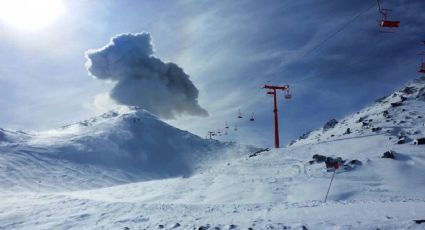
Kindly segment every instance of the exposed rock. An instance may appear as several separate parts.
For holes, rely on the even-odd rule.
[[[312,156],[314,157],[312,157],[316,163],[320,163],[325,162],[325,161],[327,158],[327,157],[322,155],[316,154],[314,155]]]
[[[416,145],[421,145],[425,144],[425,138],[417,138],[419,139],[415,139],[413,143]]]
[[[349,164],[354,165],[362,165],[362,162],[356,159],[349,161]]]
[[[352,133],[350,128],[347,128],[344,134],[345,135]]]
[[[334,158],[330,157],[327,157],[325,161],[326,168],[329,169],[327,170],[339,168],[339,166],[343,165],[345,161],[343,161],[341,157]]]
[[[236,226],[237,225],[231,224],[226,228],[229,230],[235,229],[238,227]]]
[[[383,116],[386,118],[390,118],[391,116],[389,114],[388,110],[384,110],[386,111],[383,111]]]
[[[422,88],[418,93],[416,97],[416,99],[418,99],[424,101],[425,101],[425,88]]]
[[[398,107],[402,105],[402,104],[401,100],[400,102],[397,102],[391,103],[392,108],[393,107]]]
[[[419,220],[415,220],[413,221],[417,224],[420,224],[425,223],[425,219],[421,219]]]
[[[362,122],[366,120],[367,116],[362,116],[364,117],[361,117],[355,122],[358,123]]]
[[[309,132],[305,133],[298,138],[300,139],[304,139],[308,138],[311,132],[310,130]]]
[[[325,132],[326,131],[330,129],[335,127],[338,122],[336,119],[332,119],[326,123],[323,128]]]
[[[291,146],[297,142],[297,140],[293,140],[287,145],[290,146]]]
[[[397,144],[405,144],[406,143],[405,138],[400,138],[397,142]]]
[[[176,223],[170,228],[174,228],[172,229],[180,227],[182,225],[180,223]]]
[[[388,151],[386,151],[381,158],[395,159],[395,152],[392,150]]]
[[[373,127],[372,130],[372,132],[377,132],[382,130],[382,128],[380,127]]]
[[[264,152],[269,151],[269,148],[264,148],[266,149],[261,149],[249,155],[250,159],[252,157],[258,156],[260,153]]]
[[[206,226],[201,226],[197,229],[200,230],[206,230],[210,228],[210,225],[208,224],[204,225]]]
[[[408,86],[404,88],[400,91],[403,93],[409,95],[414,93],[418,90],[414,87]]]
[[[384,96],[386,97],[382,97],[375,100],[376,103],[380,103],[384,102],[384,100],[388,97]]]

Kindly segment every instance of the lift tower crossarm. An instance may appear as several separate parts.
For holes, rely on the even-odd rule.
[[[279,86],[268,85],[264,85],[264,87],[262,88],[271,89],[283,90],[287,90],[289,89],[289,85]]]

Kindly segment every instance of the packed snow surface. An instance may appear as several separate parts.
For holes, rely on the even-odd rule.
[[[0,129],[0,229],[256,229],[425,229],[425,224],[413,221],[425,219],[425,145],[415,145],[413,140],[425,137],[425,79],[418,79],[361,111],[338,121],[328,122],[324,127],[303,136],[284,149],[262,151],[258,148],[204,139],[166,124],[147,112],[137,109],[123,113],[113,112],[55,130],[44,132],[20,132]],[[321,157],[339,158],[341,167],[337,171],[326,203],[324,199],[333,171],[327,170]],[[388,151],[394,154],[395,159],[381,157]]]

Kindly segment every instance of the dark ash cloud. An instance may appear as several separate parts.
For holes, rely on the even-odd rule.
[[[173,118],[177,115],[187,114],[191,115],[208,116],[207,111],[198,105],[198,90],[194,85],[187,74],[177,65],[171,62],[167,63],[152,55],[154,54],[152,40],[150,34],[145,32],[134,34],[121,34],[111,39],[110,43],[99,49],[90,50],[86,52],[87,61],[86,66],[90,74],[96,78],[102,80],[112,81],[116,83],[110,94],[111,98],[120,104],[132,106],[139,106],[163,118],[169,119]]]

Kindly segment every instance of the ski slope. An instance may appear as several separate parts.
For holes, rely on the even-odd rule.
[[[137,109],[121,113],[113,112],[56,130],[38,133],[0,130],[0,229],[250,229],[425,229],[425,223],[419,224],[413,220],[425,219],[425,145],[413,145],[413,139],[425,136],[425,78],[410,82],[399,90],[357,113],[305,135],[284,149],[264,151],[250,157],[258,148],[203,139],[163,123],[147,112]],[[336,173],[327,202],[323,202],[332,173],[326,171],[324,163],[311,162],[314,154],[330,157],[339,157],[346,162]],[[395,151],[395,159],[380,158],[385,151]]]

